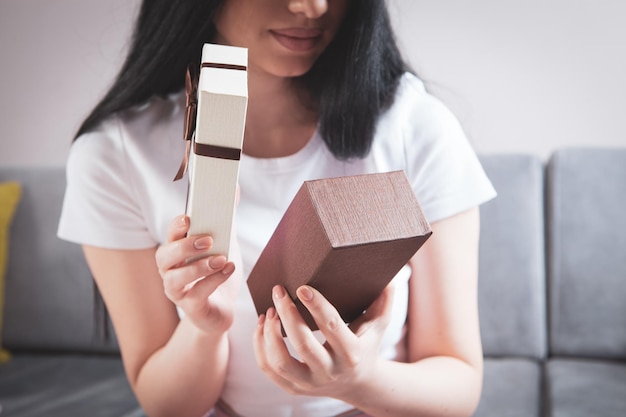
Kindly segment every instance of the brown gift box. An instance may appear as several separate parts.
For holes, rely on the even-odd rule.
[[[288,208],[250,274],[247,283],[258,314],[264,314],[273,304],[271,295],[273,285],[283,285],[310,328],[316,330],[317,326],[308,311],[296,297],[296,289],[305,284],[315,287],[335,306],[346,323],[353,321],[373,302],[391,280],[416,252],[432,233],[404,171],[395,171],[386,173],[349,176],[309,181],[305,181]]]

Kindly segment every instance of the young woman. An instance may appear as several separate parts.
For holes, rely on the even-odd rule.
[[[81,126],[67,162],[68,184],[58,236],[81,245],[114,324],[128,379],[146,413],[151,416],[310,416],[470,416],[481,393],[482,359],[477,307],[478,206],[495,194],[454,116],[424,89],[423,83],[406,69],[395,44],[383,0],[147,0],[142,3],[129,55],[114,85]],[[281,287],[273,288],[274,307],[258,318],[246,286],[242,284],[303,180],[395,170],[405,170],[433,230],[433,235],[360,319],[348,327],[319,292],[305,285],[296,294],[322,327],[316,334],[301,325],[302,319]],[[240,193],[232,258],[214,256],[189,263],[184,261],[209,250],[211,236],[186,236],[189,223],[184,214],[186,181],[172,182],[183,154],[184,78],[186,66],[199,64],[201,48],[205,41],[249,48],[249,101],[240,171]],[[281,321],[289,338],[281,337]]]

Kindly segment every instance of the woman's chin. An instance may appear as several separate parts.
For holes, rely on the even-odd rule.
[[[268,68],[269,72],[279,77],[292,78],[301,76],[307,73],[312,67],[315,61],[314,59],[301,59],[297,60],[292,58],[278,61],[276,63],[272,68]]]

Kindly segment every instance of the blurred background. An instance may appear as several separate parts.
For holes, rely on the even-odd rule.
[[[531,153],[546,159],[554,149],[566,146],[626,146],[626,3],[622,0],[528,0],[524,1],[482,0],[467,1],[387,0],[400,45],[412,67],[427,83],[431,91],[445,102],[459,118],[476,150],[481,153]],[[64,164],[72,137],[80,122],[111,82],[122,62],[139,0],[0,0],[0,165],[60,166]]]

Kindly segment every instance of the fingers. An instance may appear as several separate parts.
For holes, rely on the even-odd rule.
[[[341,317],[335,307],[317,290],[309,286],[300,286],[296,293],[299,299],[309,311],[314,319],[319,329],[332,349],[333,354],[344,362],[352,364],[359,359],[355,357],[357,350],[358,339]]]
[[[213,244],[213,238],[207,235],[191,236],[186,236],[189,226],[189,220],[187,216],[183,215],[173,219],[168,228],[168,242],[158,248],[155,256],[158,269],[163,279],[165,292],[172,301],[178,302],[187,296],[208,297],[234,270],[234,265],[228,262],[223,255],[207,256]]]
[[[391,311],[393,292],[391,288],[386,290],[368,309],[360,321],[359,335],[355,334],[344,322],[335,308],[321,293],[309,286],[302,286],[295,292],[298,298],[311,314],[325,339],[325,343],[317,338],[315,333],[310,330],[291,298],[281,286],[275,286],[272,295],[274,306],[269,309],[265,315],[261,315],[254,337],[254,347],[256,360],[260,367],[269,378],[288,392],[306,395],[327,395],[340,392],[370,372],[378,351]],[[287,343],[293,346],[293,350],[287,348]],[[283,337],[282,328],[288,339]]]
[[[334,354],[348,366],[356,366],[361,359],[359,356],[362,351],[359,347],[362,343],[379,345],[385,331],[391,319],[393,307],[393,299],[394,289],[393,285],[388,285],[379,296],[367,309],[364,314],[349,325],[345,324],[335,307],[330,304],[320,292],[309,286],[301,286],[297,291],[297,296],[311,314]]]
[[[173,268],[193,263],[200,259],[208,256],[208,250],[212,247],[213,241],[212,237],[208,236],[195,236],[180,239],[174,242],[163,245],[158,248],[156,254],[156,261],[158,268],[162,275],[167,271]]]
[[[290,297],[282,287],[276,285],[273,289],[273,299],[275,307],[271,307],[265,315],[261,315],[254,337],[255,356],[261,370],[273,381],[284,389],[293,394],[310,393],[311,387],[315,385],[314,380],[319,379],[321,374],[323,380],[332,373],[333,363],[330,353],[326,349],[316,338],[302,318]],[[287,343],[292,346],[298,359],[294,358],[288,348]],[[283,328],[288,339],[283,338]]]
[[[301,381],[307,378],[308,372],[308,368],[305,364],[298,361],[291,356],[282,336],[281,324],[276,311],[272,306],[266,314],[260,316],[259,320],[254,336],[253,342],[256,361],[263,372],[275,383],[291,393],[298,393],[296,380]]]
[[[231,275],[234,270],[234,265],[223,256],[219,255],[197,260],[179,267],[170,269],[163,273],[164,288],[167,295],[172,301],[177,302],[186,296],[208,296],[222,283]]]
[[[303,361],[307,363],[310,367],[326,369],[331,365],[331,359],[328,353],[324,347],[316,338],[300,314],[291,298],[282,286],[274,286],[272,296],[277,314],[276,320],[279,324],[281,323],[290,342]],[[279,332],[281,327],[278,327]]]
[[[213,243],[212,237],[207,235],[193,236],[186,237],[189,227],[189,217],[182,215],[177,217],[169,224],[167,235],[168,243],[162,245],[157,249],[156,258],[157,265],[161,274],[170,269],[180,265],[194,261],[207,255]]]

